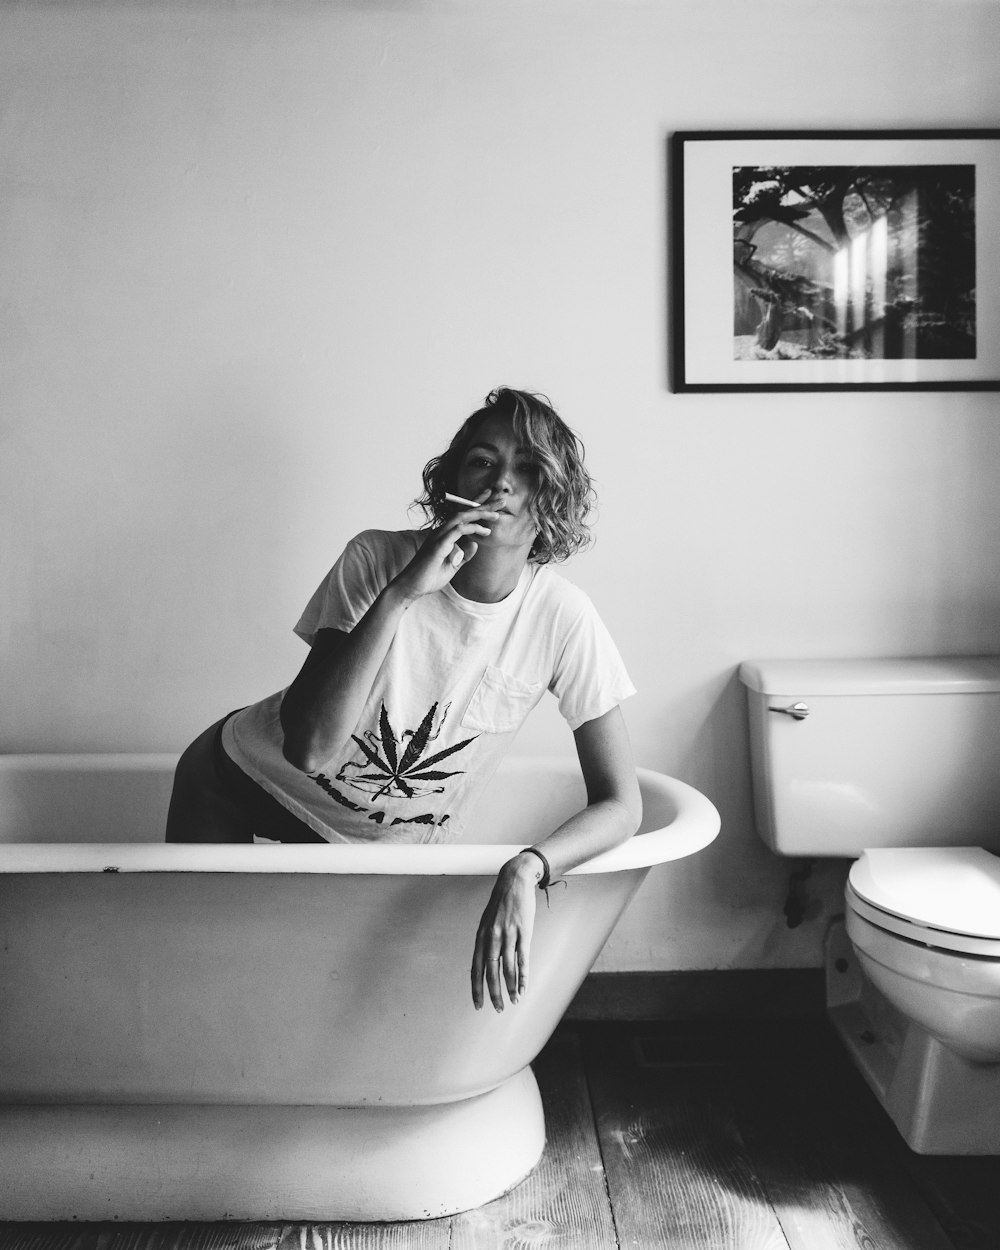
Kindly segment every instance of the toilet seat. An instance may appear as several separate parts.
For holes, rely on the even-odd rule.
[[[870,848],[851,867],[846,892],[846,902],[858,915],[885,930],[922,945],[1000,961],[1000,858],[979,847]]]

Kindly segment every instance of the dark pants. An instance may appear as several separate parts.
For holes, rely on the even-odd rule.
[[[167,824],[166,840],[171,842],[250,843],[257,836],[280,842],[326,844],[326,840],[290,812],[246,774],[228,755],[222,743],[222,729],[234,711],[200,735],[181,756],[176,770]]]

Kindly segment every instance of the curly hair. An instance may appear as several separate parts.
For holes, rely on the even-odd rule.
[[[597,499],[592,482],[584,466],[584,444],[558,415],[544,395],[502,387],[491,391],[483,405],[462,424],[445,452],[432,458],[423,469],[424,493],[415,502],[428,516],[427,526],[443,522],[455,513],[452,505],[444,499],[445,492],[454,488],[459,468],[482,420],[492,417],[510,418],[519,443],[529,449],[539,471],[538,486],[527,507],[538,532],[528,557],[534,563],[560,562],[591,544],[589,521]]]

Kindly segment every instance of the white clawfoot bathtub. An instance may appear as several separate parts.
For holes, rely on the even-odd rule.
[[[175,756],[0,756],[0,1220],[400,1220],[436,1217],[484,1204],[531,1171],[545,1146],[541,1106],[530,1068],[650,867],[694,853],[714,840],[720,820],[710,801],[679,781],[640,769],[645,816],[640,833],[624,846],[575,870],[538,908],[528,993],[502,1013],[472,1008],[468,978],[474,934],[496,873],[511,851],[542,836],[585,801],[575,761],[509,759],[496,775],[472,825],[478,842],[436,846],[199,846],[161,842]]]

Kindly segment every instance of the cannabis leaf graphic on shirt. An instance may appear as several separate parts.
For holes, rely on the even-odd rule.
[[[378,735],[372,730],[363,738],[352,734],[353,740],[364,754],[367,763],[353,762],[345,764],[336,778],[379,799],[384,796],[412,798],[442,792],[445,787],[426,783],[441,782],[459,774],[463,770],[441,771],[433,767],[463,749],[476,739],[478,734],[436,753],[425,755],[426,749],[437,733],[432,733],[439,705],[435,702],[426,713],[417,729],[405,731],[401,738],[410,738],[401,755],[398,750],[402,740],[394,733],[384,702],[381,707]],[[372,771],[357,771],[348,777],[348,770],[362,770],[369,766]]]

